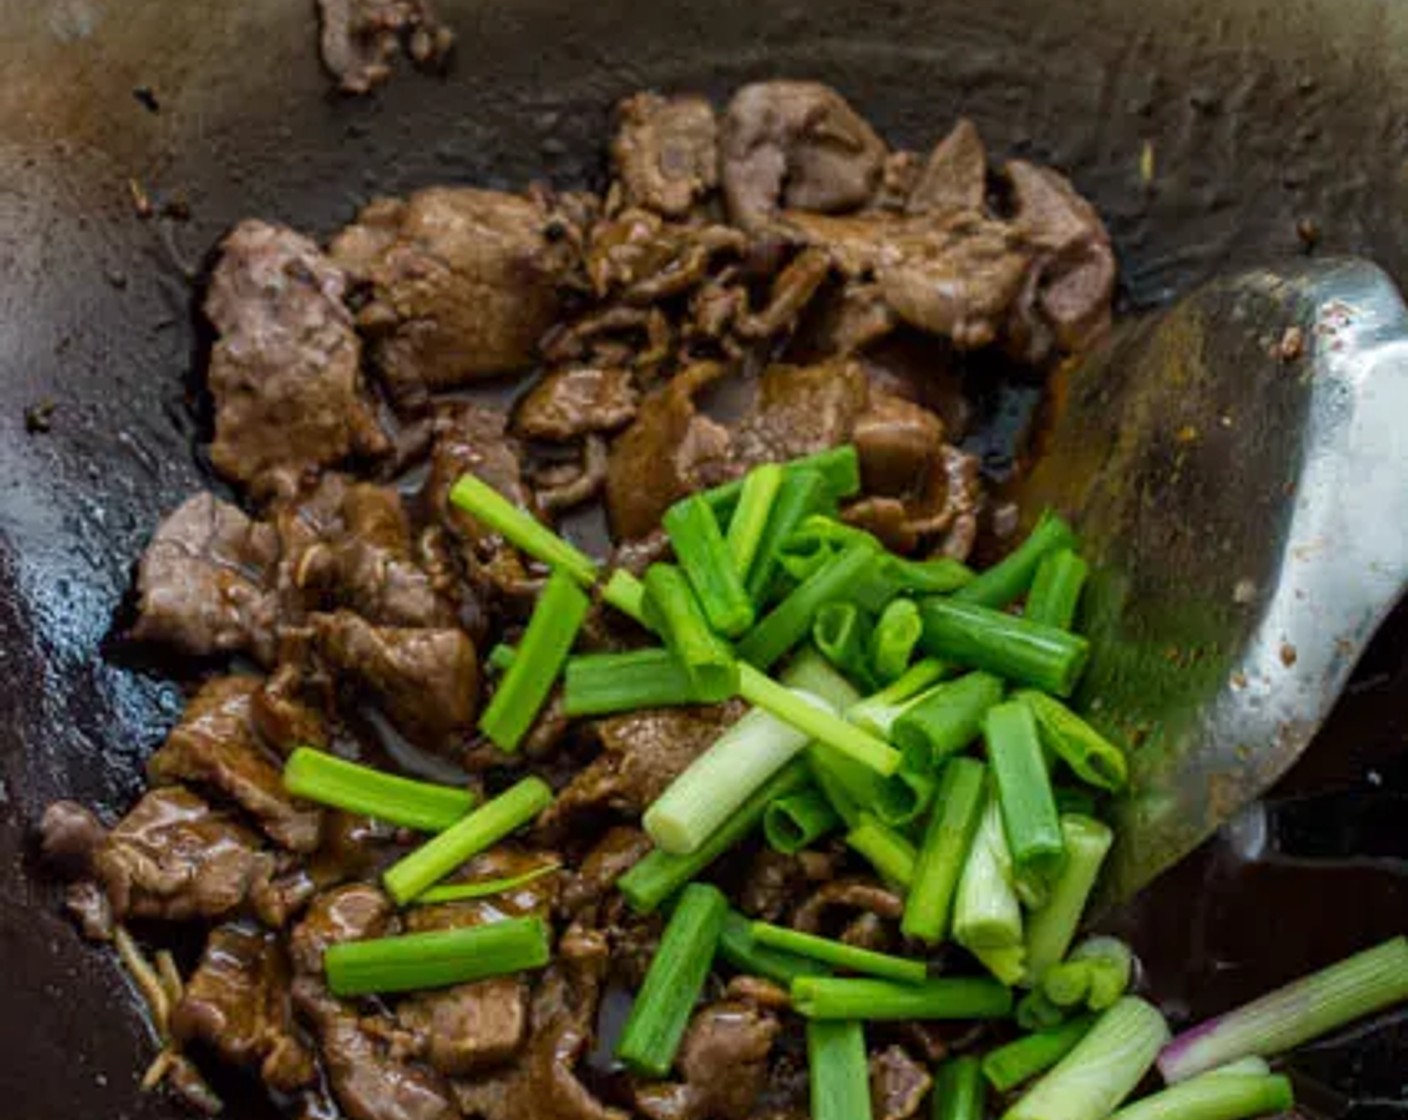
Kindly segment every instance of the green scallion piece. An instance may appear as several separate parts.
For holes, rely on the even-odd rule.
[[[1127,996],[1104,1014],[1070,1052],[1048,1071],[1004,1115],[1004,1120],[1101,1120],[1111,1114],[1144,1078],[1169,1036],[1168,1026],[1157,1009],[1139,999]]]
[[[838,711],[844,711],[860,699],[860,694],[851,682],[839,673],[827,659],[810,646],[806,646],[797,652],[780,676],[780,681],[788,687],[811,693],[821,698]]]
[[[984,718],[984,732],[1004,827],[1016,875],[1049,884],[1059,871],[1066,855],[1062,830],[1034,717],[1029,706],[1015,700],[992,706]]]
[[[1089,937],[1072,950],[1066,960],[1047,969],[1041,978],[1040,988],[1055,1005],[1063,1007],[1086,1006],[1095,1011],[1105,1010],[1125,994],[1133,977],[1135,961],[1133,952],[1122,940],[1108,936]]]
[[[907,898],[901,927],[905,936],[933,944],[945,937],[958,883],[981,818],[984,803],[987,769],[980,761],[958,756],[948,761],[941,772],[935,810],[931,815],[920,850],[913,883]]]
[[[812,625],[812,637],[815,647],[853,682],[862,689],[871,692],[877,685],[872,671],[869,650],[873,625],[868,615],[851,602],[828,602],[817,610]]]
[[[1068,630],[1072,628],[1078,608],[1080,596],[1089,573],[1088,563],[1068,547],[1048,553],[1039,563],[1022,614],[1030,620]]]
[[[688,672],[672,652],[663,647],[618,653],[603,653],[580,655],[568,659],[564,670],[563,711],[570,718],[596,716],[648,708],[669,707],[703,703]]]
[[[956,560],[944,558],[919,561],[907,559],[890,553],[883,553],[854,590],[854,600],[862,607],[873,612],[879,612],[899,595],[918,597],[949,594],[970,584],[975,577],[973,571]]]
[[[999,563],[989,568],[968,584],[954,593],[955,600],[998,610],[1007,606],[1026,593],[1043,558],[1052,552],[1073,547],[1076,543],[1074,533],[1065,521],[1047,510],[1024,542]]]
[[[1057,964],[1066,956],[1099,873],[1100,867],[1113,842],[1113,832],[1098,820],[1072,814],[1060,817],[1060,823],[1066,856],[1064,866],[1052,885],[1049,898],[1044,906],[1028,917],[1027,928],[1028,969],[1031,981],[1039,983],[1048,969]]]
[[[559,860],[553,860],[540,866],[518,875],[477,881],[447,884],[429,888],[412,901],[418,905],[432,905],[497,896],[515,891],[561,869],[562,865]]]
[[[504,751],[515,751],[532,724],[548,696],[590,607],[589,599],[568,574],[556,570],[549,578],[537,603],[516,653],[513,664],[504,675],[490,702],[481,715],[478,726],[488,738]]]
[[[675,503],[665,511],[662,523],[671,541],[677,561],[684,572],[712,629],[726,637],[736,637],[747,631],[754,621],[754,609],[713,512],[709,505],[697,496],[691,496]]]
[[[495,672],[503,675],[512,665],[516,656],[516,650],[512,646],[499,641],[490,651],[486,659],[486,664]]]
[[[814,743],[806,751],[806,760],[815,782],[847,827],[854,827],[863,812],[872,810],[878,798],[880,778],[871,769],[824,744]]]
[[[1014,1016],[1020,1028],[1030,1031],[1041,1031],[1053,1029],[1065,1023],[1070,1017],[1068,1010],[1053,1003],[1042,988],[1036,987],[1026,993],[1018,1002]]]
[[[451,489],[450,499],[453,504],[501,535],[516,547],[553,568],[568,573],[580,586],[589,587],[595,583],[598,573],[596,562],[542,524],[531,515],[472,474],[462,475]]]
[[[643,625],[646,623],[645,590],[643,582],[626,569],[616,569],[611,574],[602,590],[602,600]]]
[[[391,993],[442,987],[546,966],[551,956],[548,928],[540,918],[511,918],[475,926],[335,944],[326,949],[324,963],[330,991],[341,998],[373,993]]]
[[[787,987],[800,976],[831,974],[831,968],[820,961],[763,946],[754,939],[751,931],[752,921],[731,909],[726,916],[716,953],[738,972],[764,978]]]
[[[896,680],[871,696],[858,700],[844,709],[848,721],[882,738],[889,738],[895,721],[907,706],[949,673],[949,668],[937,659],[925,658],[913,664]]]
[[[1074,1048],[1090,1030],[1096,1021],[1094,1015],[1084,1015],[1052,1028],[1030,1034],[989,1052],[982,1058],[982,1070],[989,1083],[1000,1092],[1007,1092],[1052,1067]]]
[[[802,956],[807,956],[844,970],[914,984],[927,980],[927,967],[924,962],[864,949],[839,941],[755,920],[751,928],[754,940],[760,945]]]
[[[764,835],[770,847],[784,854],[793,855],[811,846],[823,837],[840,827],[842,820],[825,795],[817,788],[807,788],[774,801],[768,805],[763,820]]]
[[[846,598],[850,587],[872,562],[876,554],[872,546],[858,543],[842,552],[793,590],[739,641],[737,648],[740,657],[765,671],[803,639],[810,630],[818,610],[826,603]]]
[[[1270,1058],[1364,1017],[1408,999],[1408,937],[1398,936],[1265,995],[1244,1006],[1179,1035],[1159,1057],[1159,1069],[1167,1082],[1178,1082],[1249,1055]]]
[[[933,1120],[983,1120],[985,1112],[985,1095],[980,1061],[975,1056],[958,1056],[942,1062],[935,1071],[933,1090]]]
[[[874,808],[876,815],[886,824],[892,827],[903,828],[918,820],[928,808],[933,799],[937,785],[937,778],[928,773],[920,773],[902,765],[901,769],[891,776],[878,780]]]
[[[809,1021],[806,1026],[811,1120],[871,1120],[873,1114],[865,1040],[862,1025],[856,1021]]]
[[[722,826],[713,832],[702,846],[688,855],[676,855],[657,849],[651,851],[625,873],[617,883],[618,889],[636,913],[647,914],[657,909],[663,901],[699,874],[719,857],[759,825],[769,802],[804,787],[809,781],[808,770],[798,761],[788,765],[748,799]]]
[[[1066,764],[1077,777],[1088,784],[1110,792],[1118,792],[1125,787],[1128,777],[1128,767],[1124,753],[1060,701],[1034,690],[1022,690],[1014,697],[1028,705],[1035,716],[1043,744]]]
[[[764,710],[753,709],[732,725],[684,770],[647,809],[642,818],[643,827],[657,847],[669,853],[686,855],[699,849],[745,802],[808,744],[808,735]],[[801,702],[824,708],[825,702],[809,694],[796,693]]]
[[[769,600],[781,570],[780,557],[784,544],[804,518],[811,514],[831,507],[833,500],[829,495],[824,477],[818,472],[810,470],[787,471],[773,503],[761,540],[745,583],[750,599],[760,607]]]
[[[860,490],[861,482],[858,455],[854,446],[847,444],[781,463],[785,480],[803,472],[816,473],[821,477],[824,493],[831,502],[856,495]],[[701,492],[701,496],[713,507],[721,522],[728,520],[741,498],[746,477]]]
[[[784,470],[780,464],[770,463],[753,468],[742,480],[738,501],[727,523],[726,543],[740,580],[746,580],[762,543],[768,520],[784,478]]]
[[[955,896],[952,930],[954,940],[971,951],[1005,949],[1023,946],[1021,906],[1012,884],[1012,866],[998,806],[990,798],[968,854]]]
[[[1089,655],[1089,644],[1083,637],[975,604],[929,597],[919,603],[924,626],[921,646],[932,655],[969,668],[985,670],[1010,680],[1063,696],[1071,695]]]
[[[439,832],[457,823],[473,808],[476,799],[470,790],[409,779],[343,760],[325,752],[300,746],[292,752],[284,766],[283,783],[286,790],[295,797],[369,816],[400,826],[430,832]]]
[[[847,845],[867,860],[890,886],[907,891],[913,883],[918,856],[916,849],[905,837],[869,814],[862,812],[846,836]]]
[[[1059,812],[1063,814],[1072,813],[1088,816],[1097,816],[1099,801],[1096,795],[1089,789],[1067,785],[1053,785],[1053,792]],[[1040,719],[1038,725],[1040,730]]]
[[[989,673],[975,672],[936,685],[905,705],[892,721],[889,738],[903,753],[907,767],[918,773],[933,773],[948,758],[962,751],[978,737],[988,711],[1001,701],[1004,689],[1001,680]]]
[[[682,891],[680,899],[669,919],[643,982],[617,1043],[616,1057],[637,1075],[659,1078],[668,1075],[691,1015],[709,972],[729,907],[726,898],[716,887],[693,882]]]
[[[809,1019],[854,1019],[871,1021],[917,1019],[922,1020],[959,1020],[1004,1018],[1011,1012],[1012,998],[1009,989],[994,980],[968,977],[927,979],[921,983],[906,983],[872,978],[803,977],[792,982],[791,996],[794,1009]]]
[[[696,694],[712,702],[725,700],[737,690],[738,670],[732,650],[710,627],[695,595],[684,575],[674,565],[655,563],[647,570],[644,583],[646,591],[645,607],[647,622],[663,637],[668,648],[684,666],[692,681]]]
[[[1253,1117],[1288,1113],[1294,1106],[1294,1094],[1290,1080],[1283,1075],[1250,1075],[1217,1072],[1206,1074],[1178,1084],[1125,1106],[1113,1114],[1112,1120],[1248,1120]]]
[[[868,652],[872,672],[877,681],[888,683],[899,679],[910,665],[922,633],[922,623],[917,605],[908,598],[896,598],[886,605],[871,634]]]
[[[538,777],[527,777],[474,811],[390,867],[383,875],[383,882],[388,892],[398,904],[404,905],[450,873],[461,864],[535,818],[553,799],[551,788]]]

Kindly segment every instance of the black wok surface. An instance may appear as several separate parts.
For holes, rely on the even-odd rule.
[[[1105,216],[1120,253],[1127,303],[1153,305],[1213,269],[1301,252],[1312,223],[1325,250],[1364,253],[1407,279],[1408,11],[1388,0],[1193,0],[1173,6],[1156,0],[812,0],[688,0],[670,3],[445,0],[440,8],[461,37],[454,68],[444,80],[402,72],[381,95],[356,102],[333,95],[317,63],[312,3],[266,0],[213,5],[167,0],[16,0],[0,6],[0,682],[0,1115],[28,1118],[176,1116],[175,1105],[137,1093],[135,1080],[152,1053],[133,1000],[106,956],[86,948],[56,910],[56,890],[35,869],[26,833],[44,803],[63,794],[118,811],[139,789],[141,764],[177,712],[176,687],[109,651],[107,638],[134,560],[160,513],[202,482],[191,371],[198,346],[189,281],[222,229],[251,213],[326,234],[371,196],[445,180],[514,187],[545,173],[558,185],[598,183],[611,102],[635,88],[701,89],[720,98],[742,81],[767,76],[812,77],[836,85],[894,145],[928,147],[960,111],[975,117],[995,154],[1028,153],[1068,170]],[[1219,846],[1183,873],[1182,904],[1128,919],[1167,958],[1158,975],[1168,994],[1198,1008],[1220,1003],[1210,978],[1242,996],[1406,924],[1405,851],[1366,826],[1336,836],[1327,864],[1276,871],[1275,898],[1298,896],[1296,917],[1277,917]],[[1402,610],[1366,676],[1302,782],[1401,809],[1407,799],[1404,628]],[[1407,1044],[1403,1027],[1376,1043],[1384,1076],[1368,1093],[1392,1103]],[[135,216],[130,179],[170,213],[144,221]],[[268,1115],[260,1094],[235,1094],[231,1116]],[[50,431],[27,431],[27,409],[53,402]],[[1343,1083],[1332,1054],[1320,1076]]]

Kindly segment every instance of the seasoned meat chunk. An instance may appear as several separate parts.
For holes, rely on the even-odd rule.
[[[320,975],[323,970],[323,956],[329,946],[343,942],[379,937],[388,934],[395,912],[391,899],[375,886],[365,883],[351,883],[319,894],[311,902],[302,920],[290,935],[289,944],[293,965],[300,974]]]
[[[539,503],[546,512],[553,513],[580,505],[594,498],[605,488],[608,458],[607,446],[604,437],[590,434],[580,445],[580,459],[576,462],[562,462],[549,467],[542,467],[533,473]]]
[[[93,856],[94,874],[103,885],[117,917],[159,918],[179,921],[199,917],[217,917],[236,909],[254,892],[267,884],[274,867],[273,856],[260,850],[256,836],[224,814],[215,812],[195,794],[179,787],[166,787],[148,792],[122,821],[111,830]]]
[[[915,1115],[932,1084],[932,1079],[926,1069],[912,1058],[901,1046],[891,1045],[871,1057],[869,1063],[872,1112],[876,1120],[908,1120]]]
[[[357,322],[374,337],[373,353],[379,371],[396,399],[410,404],[422,401],[425,392],[450,388],[525,367],[533,361],[537,341],[553,323],[559,310],[558,284],[570,263],[565,248],[553,245],[545,233],[551,217],[542,202],[522,196],[470,188],[430,188],[403,199],[373,201],[332,243],[330,253],[371,295]]]
[[[275,842],[294,851],[309,852],[318,846],[323,812],[315,806],[298,802],[284,790],[280,766],[258,737],[253,718],[253,700],[262,685],[258,678],[246,676],[216,678],[206,683],[189,702],[180,721],[147,764],[148,776],[157,784],[185,781],[217,788],[246,810]]]
[[[210,933],[201,960],[171,1018],[172,1033],[182,1041],[200,1040],[215,1048],[229,1063],[257,1068],[262,1078],[272,1087],[286,1093],[316,1080],[314,1057],[297,1037],[292,1022],[288,963],[276,935],[226,923]]]
[[[793,925],[802,932],[817,933],[822,932],[824,920],[832,909],[854,910],[888,920],[898,920],[903,913],[903,899],[893,892],[871,881],[852,878],[834,880],[823,885],[799,906],[793,916]]]
[[[816,82],[774,81],[747,85],[739,90],[728,105],[721,129],[721,177],[732,220],[747,230],[763,228],[781,207],[827,212],[856,209],[868,201],[879,183],[887,148],[868,124],[833,90]]]
[[[984,204],[987,184],[987,164],[985,148],[975,126],[966,118],[961,118],[947,136],[939,142],[929,157],[911,191],[905,208],[909,214],[948,214],[980,211]]]
[[[768,461],[782,461],[820,451],[849,441],[859,417],[866,411],[870,390],[863,370],[856,362],[840,361],[804,367],[771,365],[761,378],[755,405],[736,427],[734,442],[737,457],[749,466]]]
[[[138,618],[131,632],[135,639],[166,644],[181,653],[199,657],[244,651],[265,662],[272,657],[276,601],[272,592],[273,570],[279,554],[278,536],[270,526],[250,520],[241,510],[206,491],[192,496],[163,520],[141,559],[137,572]]]
[[[429,0],[318,0],[321,20],[320,49],[323,63],[345,93],[365,93],[390,78],[392,61],[404,43],[406,51],[417,64],[424,66],[438,64],[447,58],[455,41],[454,32],[439,22]]]
[[[738,230],[723,225],[686,225],[664,221],[652,211],[632,209],[592,225],[586,263],[588,276],[597,298],[617,297],[627,304],[643,306],[687,292],[704,282],[716,260],[740,256],[748,246],[748,238]]]
[[[903,496],[924,489],[928,473],[937,464],[944,441],[944,428],[941,420],[930,411],[900,397],[873,391],[870,396],[869,408],[855,423],[853,436],[861,466],[863,490],[869,494]]]
[[[518,405],[514,417],[514,429],[525,438],[557,442],[571,441],[589,433],[613,431],[628,424],[636,414],[638,397],[631,371],[620,367],[586,365],[561,368],[552,371],[534,386]]]
[[[287,491],[302,471],[331,465],[355,456],[380,455],[390,448],[361,379],[360,345],[349,310],[343,305],[347,277],[310,240],[286,228],[251,219],[241,223],[224,239],[203,308],[217,334],[209,362],[208,383],[215,405],[215,437],[210,449],[211,462],[223,476],[261,490]]]
[[[563,907],[570,913],[575,913],[604,899],[617,880],[650,850],[651,842],[644,832],[637,828],[616,826],[609,829],[583,858],[577,870],[568,880],[562,892]]]
[[[394,726],[412,742],[429,750],[446,749],[471,730],[478,710],[478,662],[473,643],[463,631],[451,626],[439,629],[376,627],[346,610],[314,617],[315,640],[320,656],[346,681],[354,683],[381,709]]]
[[[716,186],[718,174],[717,128],[713,107],[705,98],[685,96],[667,98],[651,92],[640,92],[622,101],[618,108],[619,128],[610,151],[626,205],[644,207],[668,217],[683,217]]]
[[[518,977],[504,976],[456,986],[442,991],[424,993],[402,1001],[396,1012],[401,1026],[415,1037],[414,1047],[439,1071],[449,1075],[469,1075],[511,1059],[526,1039],[528,1004],[526,987]]]
[[[728,1001],[708,1005],[694,1014],[675,1063],[684,1080],[680,1083],[654,1083],[636,1087],[636,1106],[651,1120],[744,1120],[753,1115],[757,1100],[768,1079],[767,1060],[780,1027],[777,1018],[752,1004]]]
[[[548,917],[557,899],[559,876],[549,873],[535,876],[510,890],[484,897],[415,907],[405,915],[407,931],[414,932],[460,928],[501,920],[507,917]],[[558,865],[558,859],[550,853],[524,850],[513,845],[499,845],[471,859],[448,883],[470,883],[524,876]]]
[[[696,411],[693,396],[728,371],[724,364],[702,361],[687,368],[643,401],[635,421],[612,445],[607,467],[606,500],[614,534],[629,539],[645,536],[659,525],[660,517],[668,506],[691,491],[727,480],[733,474],[731,441],[727,429]]]

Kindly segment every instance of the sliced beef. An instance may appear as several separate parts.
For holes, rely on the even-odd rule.
[[[525,438],[559,442],[575,440],[589,433],[614,431],[628,424],[637,413],[638,395],[631,372],[623,367],[569,366],[551,371],[526,394],[514,413],[514,429]]]
[[[554,245],[547,235],[550,213],[538,199],[471,188],[430,188],[403,199],[383,199],[372,203],[333,242],[329,252],[370,293],[357,321],[372,337],[375,362],[395,398],[407,404],[421,403],[426,392],[455,387],[528,366],[533,360],[537,341],[556,319],[559,309],[558,285],[571,261],[565,246]]]
[[[205,491],[191,497],[164,519],[140,560],[137,573],[138,617],[131,634],[138,640],[162,643],[196,658],[244,651],[265,662],[272,658],[277,603],[272,588],[274,570],[279,554],[278,536],[270,526],[250,520],[241,510]]]
[[[367,883],[351,883],[319,894],[311,902],[302,920],[290,935],[289,947],[293,965],[299,973],[319,976],[323,970],[323,954],[333,944],[384,936],[391,930],[395,909],[389,897],[374,885]]]
[[[603,900],[619,878],[650,850],[651,842],[644,832],[637,828],[624,826],[614,826],[602,836],[581,861],[577,869],[568,879],[562,893],[563,908],[569,913],[576,913]]]
[[[699,362],[683,370],[667,384],[646,397],[634,422],[613,442],[607,468],[606,501],[614,534],[625,539],[641,538],[658,527],[661,515],[673,502],[695,490],[725,481],[733,474],[731,438],[726,428],[696,411],[693,396],[726,373],[728,367],[716,362]]]
[[[479,671],[476,652],[470,638],[458,627],[426,628],[376,627],[348,611],[313,617],[317,652],[345,682],[365,691],[358,696],[374,703],[409,741],[428,750],[446,750],[462,739],[473,727],[478,708]]]
[[[735,429],[734,444],[737,458],[749,466],[768,461],[782,461],[821,451],[849,441],[859,418],[866,411],[870,391],[863,369],[853,361],[838,361],[803,367],[771,365],[760,380],[756,403]]]
[[[746,85],[735,94],[727,109],[721,129],[721,178],[732,221],[748,230],[764,227],[781,207],[834,213],[858,208],[869,200],[879,184],[886,153],[885,144],[836,91],[815,82],[773,81]]]
[[[413,1044],[437,1070],[448,1075],[469,1075],[511,1060],[525,1040],[527,1030],[528,998],[524,982],[516,976],[503,976],[418,995],[401,1001],[397,1009],[398,1022],[416,1039]]]
[[[514,917],[531,917],[548,918],[557,901],[560,877],[553,873],[534,877],[510,890],[484,897],[415,907],[405,917],[407,931],[416,932],[467,927]],[[559,864],[557,857],[547,852],[526,850],[515,845],[501,844],[469,860],[447,883],[469,883],[519,877]]]
[[[802,251],[779,272],[773,281],[767,306],[739,320],[737,327],[740,336],[751,339],[770,338],[782,332],[791,330],[830,274],[831,266],[829,257],[823,250],[810,248]]]
[[[156,784],[188,782],[217,789],[245,809],[274,841],[291,850],[308,853],[319,845],[322,810],[292,798],[284,789],[280,765],[258,736],[253,716],[253,702],[262,685],[258,677],[232,676],[211,679],[189,701],[180,721],[147,764],[148,777]]]
[[[295,985],[295,997],[301,1015],[310,1022],[315,1031],[328,1080],[341,1111],[350,1120],[460,1120],[448,1086],[438,1074],[415,1061],[407,1060],[393,1043],[395,1024],[383,1016],[359,1017],[351,1004],[330,997],[318,982],[304,978]]]
[[[345,304],[346,276],[310,240],[286,228],[251,219],[241,223],[224,239],[203,308],[217,334],[209,362],[208,383],[215,405],[215,437],[210,449],[211,462],[222,475],[261,491],[286,491],[303,471],[335,464],[354,456],[380,455],[390,448],[364,386],[360,368],[361,345]]]
[[[636,1087],[636,1106],[651,1120],[745,1120],[754,1114],[756,1103],[768,1077],[767,1060],[780,1027],[777,1018],[754,1005],[740,1002],[720,1002],[705,1007],[694,1014],[675,1061],[683,1080],[679,1083],[654,1083]]]
[[[611,148],[614,167],[626,205],[643,207],[669,217],[683,217],[712,191],[718,182],[717,125],[713,108],[706,99],[692,96],[666,97],[643,91],[623,100],[618,107],[619,127]]]
[[[966,118],[961,118],[950,132],[933,150],[909,193],[905,209],[911,214],[948,214],[980,211],[984,205],[987,187],[987,161],[985,148],[975,126]]]
[[[868,494],[901,497],[925,490],[928,473],[937,467],[945,435],[943,423],[934,413],[902,398],[887,393],[871,392],[868,411],[855,422],[853,437],[860,462],[863,491]]]
[[[596,498],[605,487],[607,471],[608,453],[605,438],[590,434],[580,445],[580,459],[575,462],[561,462],[542,467],[534,473],[534,483],[539,505],[550,514],[575,507]]]
[[[913,1059],[901,1046],[891,1045],[871,1056],[869,1064],[872,1113],[875,1120],[908,1120],[916,1114],[932,1085],[932,1078],[924,1067]]]
[[[328,743],[327,705],[322,682],[311,681],[300,664],[282,664],[273,675],[264,680],[252,699],[251,718],[262,739],[283,756],[300,746],[326,747]]]
[[[825,883],[806,899],[794,912],[792,922],[794,927],[804,932],[816,934],[825,932],[833,911],[841,911],[841,918],[852,917],[848,912],[858,911],[860,915],[852,920],[865,922],[872,917],[896,922],[903,914],[903,900],[900,896],[872,881],[855,878],[845,878]],[[856,940],[842,933],[843,939]],[[864,947],[879,948],[871,944]]]
[[[738,895],[740,909],[749,916],[773,922],[783,919],[800,898],[805,897],[815,884],[830,879],[834,873],[834,860],[824,852],[807,851],[790,856],[763,846],[751,860]]]
[[[439,22],[429,0],[318,0],[321,23],[320,46],[322,61],[344,92],[364,94],[390,77],[393,60],[403,47],[415,63],[422,66],[438,65],[448,57],[455,40],[454,32]]]
[[[594,294],[600,299],[618,299],[631,306],[643,306],[686,293],[703,283],[718,260],[739,257],[748,247],[748,238],[739,230],[720,225],[689,225],[667,222],[650,210],[631,209],[593,224],[586,261],[587,272]]]
[[[599,721],[595,728],[602,747],[601,753],[564,788],[539,822],[549,830],[567,823],[584,811],[609,809],[638,816],[699,755],[711,745],[723,730],[743,713],[740,704],[733,702],[722,705],[640,711]]]
[[[129,814],[111,830],[93,856],[94,873],[108,894],[115,916],[180,920],[224,915],[238,908],[251,894],[266,885],[275,868],[272,855],[259,849],[257,837],[226,814],[215,812],[196,795],[180,787],[167,787],[147,792]]]
[[[292,1020],[288,963],[276,935],[226,923],[211,932],[200,961],[171,1017],[171,1030],[182,1041],[200,1040],[214,1048],[227,1062],[257,1069],[271,1087],[287,1093],[317,1080],[313,1056],[296,1035]]]

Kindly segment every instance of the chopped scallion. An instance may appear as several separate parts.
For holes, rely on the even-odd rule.
[[[515,918],[468,927],[409,934],[401,936],[338,943],[328,947],[323,958],[330,991],[337,996],[346,997],[372,993],[391,993],[441,987],[545,966],[551,957],[547,924],[537,918]]]
[[[811,1120],[872,1120],[872,1107],[865,1039],[861,1024],[856,1021],[809,1021],[806,1028]]]
[[[846,835],[846,842],[848,846],[868,860],[871,864],[890,885],[906,891],[913,882],[918,856],[916,849],[905,837],[867,813],[860,813],[855,824]]]
[[[763,821],[764,834],[771,848],[784,854],[795,854],[809,847],[841,825],[842,820],[825,795],[817,788],[807,788],[773,801],[766,809]]]
[[[969,668],[985,670],[1004,678],[1067,697],[1072,692],[1089,656],[1089,642],[1076,635],[972,603],[930,597],[919,602],[924,628],[921,644],[932,655]]]
[[[666,510],[662,523],[670,539],[677,560],[693,590],[711,629],[727,637],[736,637],[747,631],[754,621],[754,609],[714,514],[709,505],[696,495],[678,501]]]
[[[996,677],[986,672],[976,672],[937,684],[905,705],[891,723],[890,738],[903,753],[908,767],[920,773],[934,773],[945,759],[962,751],[980,734],[986,713],[1002,699],[1003,683]]]
[[[726,543],[740,580],[745,581],[761,546],[769,517],[784,477],[782,465],[770,463],[754,467],[742,480],[738,501],[727,523]]]
[[[517,548],[555,569],[566,572],[580,585],[588,587],[595,583],[598,574],[597,565],[592,559],[539,522],[530,513],[514,504],[489,485],[472,474],[465,474],[460,477],[450,491],[450,502],[501,535]]]
[[[989,1083],[1000,1092],[1007,1092],[1050,1068],[1073,1049],[1089,1031],[1095,1022],[1095,1016],[1085,1015],[1055,1027],[1030,1034],[989,1052],[982,1060],[982,1070]]]
[[[1065,815],[1059,819],[1066,853],[1065,865],[1052,885],[1049,898],[1045,905],[1030,916],[1027,923],[1028,968],[1031,981],[1039,983],[1048,969],[1059,963],[1065,956],[1073,939],[1104,859],[1113,842],[1113,834],[1107,826],[1094,819],[1076,815]]]
[[[936,798],[936,808],[930,818],[907,899],[901,927],[905,935],[932,944],[942,939],[947,931],[955,892],[981,817],[984,802],[987,767],[972,758],[957,757],[944,765]]]
[[[902,1020],[959,1020],[1003,1018],[1011,1012],[1012,1000],[1010,990],[994,980],[968,977],[927,979],[921,983],[906,983],[882,979],[838,977],[803,977],[792,982],[791,993],[794,1009],[809,1019]]]
[[[1046,884],[1052,881],[1065,860],[1065,845],[1045,760],[1031,708],[1021,702],[1009,701],[990,708],[984,718],[984,732],[1004,828],[1016,874]]]
[[[683,664],[667,648],[654,648],[617,653],[599,653],[569,657],[564,670],[563,713],[570,718],[602,715],[648,708],[679,706],[703,702]]]
[[[696,596],[681,571],[672,565],[657,563],[650,566],[645,575],[645,613],[650,626],[663,636],[667,646],[685,668],[693,683],[695,693],[711,701],[721,701],[732,695],[737,687],[738,673],[733,653],[726,642],[711,630]]]
[[[1049,553],[1043,558],[1036,571],[1023,611],[1024,616],[1034,621],[1063,629],[1071,629],[1077,612],[1080,596],[1089,572],[1087,563],[1071,549],[1064,548]]]
[[[844,970],[914,984],[923,982],[927,977],[927,967],[923,962],[861,948],[839,941],[755,920],[750,930],[757,944],[803,956],[810,957]]]
[[[886,605],[871,634],[868,653],[872,672],[878,681],[889,683],[899,679],[910,664],[922,632],[922,622],[917,605],[910,598],[896,598]]]
[[[818,960],[766,947],[756,942],[751,931],[752,921],[731,909],[725,919],[718,946],[718,954],[739,972],[764,978],[787,987],[800,976],[830,974],[830,967]]]
[[[998,610],[1014,602],[1027,591],[1043,558],[1051,552],[1074,547],[1075,536],[1068,523],[1047,510],[1027,538],[1008,556],[983,572],[969,584],[953,593],[956,600]]]
[[[400,826],[431,832],[439,832],[454,825],[472,809],[476,797],[466,789],[413,780],[346,761],[325,752],[300,746],[292,752],[284,766],[282,783],[290,794],[307,800],[366,815]]]

